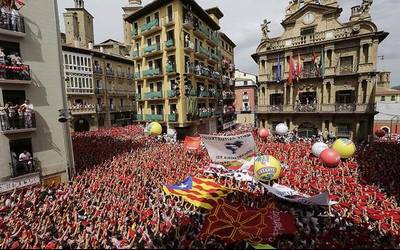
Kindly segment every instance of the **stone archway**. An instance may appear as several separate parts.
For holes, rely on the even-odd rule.
[[[77,118],[74,123],[74,131],[77,132],[83,132],[90,131],[90,123],[84,118]]]
[[[302,123],[298,128],[298,136],[300,137],[307,138],[311,138],[318,135],[318,131],[317,127],[313,124],[308,122],[304,122],[306,123]]]

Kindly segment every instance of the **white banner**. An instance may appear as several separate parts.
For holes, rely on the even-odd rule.
[[[236,121],[229,121],[231,122],[224,123],[223,126],[223,130],[227,129],[235,125],[236,125]]]
[[[246,157],[254,153],[255,153],[255,142],[253,137],[251,133],[247,133],[242,135],[232,136],[221,136],[205,135],[201,135],[202,140],[208,152],[210,157],[213,162],[226,162],[238,160]]]
[[[36,185],[40,183],[40,178],[39,174],[34,174],[36,175],[31,175],[26,177],[22,177],[22,178],[0,183],[0,193],[8,192],[13,190],[33,185]]]
[[[278,197],[287,201],[292,202],[299,203],[305,205],[310,205],[329,206],[337,204],[339,202],[331,201],[330,201],[328,192],[325,192],[311,197],[311,196],[304,194],[298,192],[288,187],[281,185],[275,183],[272,187],[265,184],[261,183],[268,191]]]

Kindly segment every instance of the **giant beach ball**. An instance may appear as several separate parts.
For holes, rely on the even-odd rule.
[[[319,157],[322,152],[326,149],[330,147],[326,144],[322,142],[319,142],[315,143],[312,147],[312,154],[317,157]]]
[[[161,135],[162,131],[162,127],[159,123],[155,122],[150,123],[147,127],[146,126],[145,133],[148,135],[152,136],[156,136]]]
[[[254,171],[254,175],[256,179],[262,182],[266,182],[279,178],[281,173],[281,165],[279,161],[277,159],[272,156],[268,155],[261,155],[263,156],[258,156],[255,158]]]
[[[277,125],[275,129],[275,130],[277,134],[282,136],[287,134],[289,130],[288,126],[284,123],[281,123]]]
[[[375,131],[375,135],[380,138],[384,137],[386,134],[386,132],[384,130],[380,129],[379,129]]]
[[[269,135],[269,130],[267,129],[261,128],[263,129],[259,129],[258,134],[260,138],[267,138]]]
[[[333,143],[332,148],[333,149],[338,153],[339,153],[340,157],[344,159],[347,159],[351,157],[355,154],[356,150],[356,146],[355,145],[351,140],[342,138],[339,138]]]
[[[337,167],[340,163],[340,157],[339,153],[334,150],[330,148],[328,148],[321,152],[320,156],[319,156],[321,161],[325,166],[330,167]]]

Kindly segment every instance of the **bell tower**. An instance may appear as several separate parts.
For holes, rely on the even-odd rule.
[[[142,0],[128,0],[128,6],[122,7],[122,8],[124,12],[123,16],[123,20],[130,15],[142,8]],[[132,25],[128,22],[124,21],[123,23],[124,35],[124,42],[127,46],[131,45],[131,41],[132,41],[131,37]]]
[[[88,48],[89,43],[94,43],[94,37],[93,16],[85,9],[84,4],[84,0],[74,0],[74,8],[66,8],[66,12],[64,14],[65,29],[66,39],[66,44],[72,45],[78,47]]]

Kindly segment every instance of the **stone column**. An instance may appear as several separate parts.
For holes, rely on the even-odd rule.
[[[330,104],[335,104],[335,96],[336,90],[334,89],[336,89],[334,84],[335,83],[331,82],[330,97]]]
[[[283,94],[284,98],[283,104],[286,105],[288,104],[287,95],[286,91],[287,93],[287,83],[284,83],[283,90],[284,90]]]
[[[268,84],[266,84],[266,89],[264,99],[264,104],[268,106],[269,104],[270,106],[270,102],[269,93],[270,95],[269,91],[270,93],[268,86]]]
[[[323,82],[322,85],[321,100],[321,104],[325,104],[327,95],[326,92],[326,82]]]
[[[362,85],[362,81],[360,80],[358,81],[357,92],[357,102],[358,104],[362,104],[363,102],[363,96]]]
[[[293,96],[294,92],[293,85],[290,85],[290,100],[289,104],[292,105],[293,105]]]

